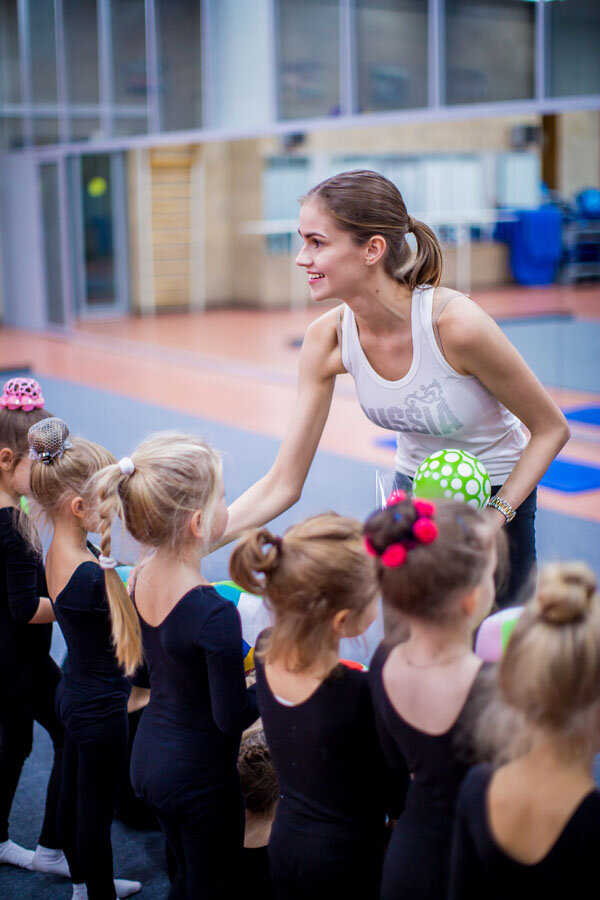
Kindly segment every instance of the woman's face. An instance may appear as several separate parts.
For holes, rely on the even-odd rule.
[[[356,244],[349,233],[338,228],[332,219],[317,199],[309,199],[301,206],[299,232],[303,240],[303,246],[296,258],[296,264],[306,269],[311,298],[317,302],[329,299],[346,299],[356,294],[358,286],[365,275],[365,249]]]

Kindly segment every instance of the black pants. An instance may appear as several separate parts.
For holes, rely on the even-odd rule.
[[[58,815],[59,831],[74,883],[86,882],[89,900],[112,900],[116,897],[113,881],[113,861],[111,839],[111,827],[121,782],[125,771],[127,756],[127,712],[124,708],[122,714],[71,730],[66,722],[63,776]]]
[[[447,895],[450,863],[451,825],[446,836],[440,835],[416,822],[409,822],[403,815],[397,822],[388,847],[383,868],[383,874],[381,886],[381,900],[399,900],[403,898],[414,900],[445,900]]]
[[[533,592],[536,561],[535,520],[537,505],[537,489],[536,487],[517,509],[515,518],[505,528],[509,551],[508,572],[500,575],[500,580],[497,586],[496,601],[498,607],[503,608],[514,604],[526,602]],[[492,496],[496,495],[501,488],[498,486],[492,486]]]
[[[53,743],[54,757],[46,795],[45,813],[39,843],[43,846],[53,849],[61,848],[57,826],[57,809],[62,775],[64,734],[62,726],[55,711],[55,692],[62,673],[49,656],[42,664],[24,673],[2,692],[0,703],[0,843],[8,840],[8,821],[12,804],[24,763],[32,750],[34,721],[38,722],[48,733]]]
[[[383,856],[383,834],[381,840],[371,844],[367,841],[318,836],[293,831],[275,821],[269,842],[269,860],[273,889],[276,900],[332,900],[338,898],[345,900],[378,900]]]
[[[171,888],[168,896],[169,900],[230,900],[245,893],[252,894],[252,885],[239,885],[244,829],[244,808],[239,782],[235,778],[229,789],[223,790],[217,807],[199,806],[196,815],[192,806],[185,810],[155,811],[167,842],[173,877]]]

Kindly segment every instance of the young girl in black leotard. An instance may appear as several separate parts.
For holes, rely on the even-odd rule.
[[[236,764],[242,731],[258,716],[253,692],[246,690],[241,625],[236,607],[213,589],[202,575],[201,562],[207,547],[222,536],[227,519],[220,459],[216,452],[199,439],[184,434],[168,433],[148,439],[136,449],[126,467],[108,466],[90,485],[99,498],[102,553],[110,557],[110,523],[117,513],[135,539],[154,553],[138,569],[134,591],[150,685],[150,701],[140,721],[133,748],[131,770],[133,788],[156,812],[178,867],[169,897],[173,900],[230,899],[236,897],[244,830],[244,807]]]
[[[68,876],[69,872],[57,833],[56,818],[62,764],[63,730],[55,711],[55,691],[60,678],[60,670],[49,655],[54,615],[48,598],[39,538],[29,518],[19,507],[21,496],[30,493],[29,479],[30,467],[27,433],[31,426],[51,416],[44,408],[44,402],[38,382],[30,378],[15,378],[5,383],[0,403],[0,862]],[[54,760],[47,791],[44,821],[36,852],[26,850],[8,839],[8,820],[13,799],[24,763],[32,748],[34,721],[38,721],[50,735],[54,748]]]
[[[383,853],[388,770],[379,746],[366,673],[339,663],[339,638],[363,633],[377,613],[377,591],[374,566],[363,547],[359,522],[332,513],[315,517],[288,529],[282,539],[263,529],[251,531],[233,551],[230,567],[232,578],[246,590],[263,595],[274,616],[273,626],[260,634],[255,653],[259,707],[267,741],[278,779],[280,796],[269,844],[269,854],[275,897],[279,899],[377,898]]]
[[[98,559],[87,542],[87,530],[98,530],[94,512],[84,497],[86,483],[94,473],[115,460],[103,447],[81,438],[69,438],[68,428],[62,420],[51,417],[29,430],[29,442],[32,454],[31,493],[54,528],[46,563],[48,588],[56,616],[67,645],[68,659],[57,695],[57,706],[65,731],[63,773],[58,815],[59,832],[71,872],[74,900],[113,900],[139,891],[140,882],[113,880],[111,826],[127,752],[127,701],[129,690],[126,674],[136,669],[141,659],[138,619],[117,572],[103,573],[103,556]]]
[[[402,769],[407,763],[410,775],[405,811],[397,822],[385,857],[381,900],[395,900],[403,896],[416,900],[446,900],[453,819],[457,792],[468,767],[467,750],[456,744],[478,685],[481,663],[472,651],[473,630],[492,606],[494,594],[493,577],[497,559],[496,539],[487,519],[467,504],[446,501],[436,504],[408,500],[398,491],[388,507],[372,515],[365,525],[365,543],[376,562],[385,610],[401,614],[409,639],[393,647],[384,642],[377,650],[371,664],[370,681],[380,733],[390,763]]]
[[[490,716],[484,714],[481,725],[489,725],[501,740],[498,747],[511,761],[494,771],[489,765],[477,766],[469,773],[461,789],[452,859],[450,900],[475,900],[492,897],[502,900],[564,900],[597,896],[600,883],[600,794],[592,777],[594,757],[600,746],[600,600],[594,575],[583,563],[552,565],[541,572],[537,596],[529,602],[514,630],[499,668],[498,680],[505,711],[493,704]]]

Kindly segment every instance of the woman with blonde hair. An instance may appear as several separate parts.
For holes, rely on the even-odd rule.
[[[31,493],[54,531],[45,564],[49,596],[68,649],[67,665],[57,691],[57,708],[65,730],[62,782],[58,810],[58,826],[73,883],[73,900],[110,900],[131,895],[141,889],[139,881],[113,880],[111,826],[127,753],[127,701],[130,687],[126,677],[141,664],[139,628],[134,610],[118,574],[110,569],[111,561],[96,553],[87,540],[88,531],[97,531],[97,519],[84,490],[92,475],[115,460],[105,448],[79,437],[70,437],[67,425],[59,418],[47,418],[30,428],[28,438],[32,458]]]
[[[542,897],[546,900],[564,900],[596,896],[600,879],[600,795],[593,778],[594,756],[600,746],[600,599],[595,576],[584,563],[551,564],[541,572],[537,595],[530,601],[516,625],[498,671],[499,694],[506,708],[496,707],[491,725],[503,737],[501,754],[511,760],[495,770],[489,765],[476,766],[465,780],[460,794],[452,860],[450,900],[475,900],[482,897],[517,900]],[[490,719],[484,715],[482,725],[490,725]]]
[[[133,596],[140,620],[144,657],[149,676],[150,696],[134,741],[131,768],[132,784],[136,794],[155,810],[178,868],[169,896],[173,900],[208,898],[227,900],[235,896],[244,836],[244,807],[236,764],[242,731],[258,716],[253,691],[246,690],[240,617],[234,605],[220,596],[202,574],[202,559],[208,547],[222,537],[227,517],[220,459],[216,451],[195,436],[165,432],[146,439],[123,463],[109,465],[93,478],[88,489],[97,498],[103,557],[111,558],[111,523],[118,515],[131,535],[151,554],[138,569]]]
[[[374,565],[363,546],[359,521],[327,512],[294,525],[280,538],[263,528],[249,532],[232,552],[230,567],[231,577],[247,591],[263,594],[274,623],[259,636],[255,652],[258,701],[265,734],[278,779],[280,796],[269,842],[269,857],[275,896],[279,900],[328,900],[333,897],[372,898],[378,896],[383,856],[386,804],[402,806],[405,783],[402,779],[395,792],[378,740],[366,672],[339,662],[339,638],[361,635],[377,615],[377,590]]]
[[[377,172],[362,170],[336,174],[312,188],[302,200],[299,232],[303,243],[295,263],[306,270],[311,299],[318,303],[338,299],[344,304],[324,313],[309,326],[301,349],[297,406],[277,457],[269,472],[231,505],[227,538],[232,539],[248,527],[266,524],[298,500],[321,437],[331,405],[336,376],[349,372],[353,377],[360,406],[372,422],[397,434],[395,465],[397,487],[408,489],[419,464],[431,453],[451,446],[476,455],[489,471],[494,498],[486,514],[497,531],[506,524],[511,556],[510,580],[501,602],[512,599],[527,581],[535,560],[536,485],[569,436],[565,417],[496,323],[470,297],[440,286],[443,262],[440,244],[431,228],[410,216],[397,186]],[[408,234],[417,242],[413,259]]]

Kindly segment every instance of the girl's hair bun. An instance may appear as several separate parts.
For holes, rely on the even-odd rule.
[[[559,626],[582,620],[588,614],[597,586],[596,578],[592,572],[584,563],[574,563],[549,565],[541,574],[538,592],[538,606],[541,619],[549,624]]]

